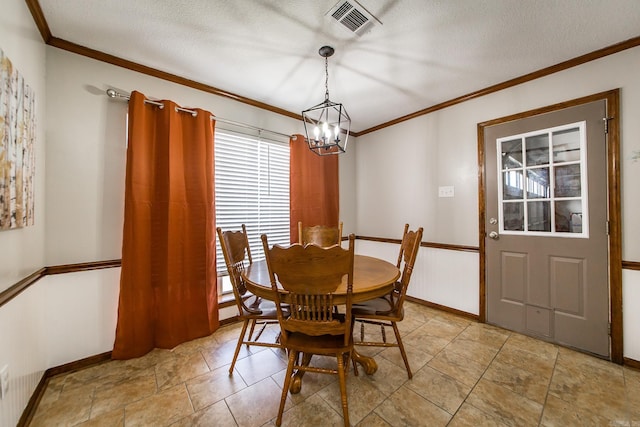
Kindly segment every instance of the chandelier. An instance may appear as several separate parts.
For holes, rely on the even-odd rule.
[[[302,116],[305,129],[306,139],[310,150],[319,155],[328,155],[344,153],[346,149],[349,133],[351,121],[349,116],[342,104],[333,102],[329,100],[328,77],[328,58],[334,54],[334,48],[328,46],[324,46],[319,49],[319,55],[325,58],[325,98],[323,102],[302,112]]]

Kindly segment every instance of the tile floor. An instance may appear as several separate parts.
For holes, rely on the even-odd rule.
[[[361,369],[358,378],[351,371],[347,379],[350,421],[358,426],[640,426],[640,372],[544,342],[408,302],[405,320],[399,324],[415,377],[408,381],[398,349],[360,348],[362,353],[374,355],[380,369],[369,377]],[[30,426],[272,426],[276,416],[286,364],[282,350],[262,347],[244,347],[233,375],[227,374],[239,330],[239,324],[222,327],[211,336],[183,344],[172,350],[154,350],[142,358],[126,361],[111,361],[51,379]],[[339,426],[343,425],[337,376],[306,373],[300,394],[289,396],[283,419],[284,426]],[[274,340],[276,328],[265,331],[264,338]],[[379,330],[369,326],[366,334],[379,335]],[[333,363],[330,359],[318,358],[317,363]]]

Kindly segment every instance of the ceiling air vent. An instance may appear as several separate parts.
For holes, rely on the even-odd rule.
[[[360,35],[366,31],[376,22],[381,22],[367,11],[364,7],[354,0],[341,0],[332,8],[326,14],[341,24],[351,32]]]

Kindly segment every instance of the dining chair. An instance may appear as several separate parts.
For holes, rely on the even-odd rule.
[[[288,352],[288,362],[276,424],[280,426],[287,395],[294,381],[301,381],[302,374],[309,372],[338,375],[343,413],[344,425],[349,426],[346,383],[346,375],[353,352],[352,321],[351,309],[352,303],[355,235],[350,234],[348,250],[336,245],[326,248],[315,245],[294,244],[286,248],[278,245],[269,248],[267,236],[263,234],[262,239],[272,288],[276,297],[277,314],[281,329],[281,343]],[[346,275],[345,313],[334,312],[334,294]],[[311,365],[311,359],[313,355],[335,356],[337,363],[336,369]],[[282,303],[288,303],[290,309],[287,316],[280,307]],[[278,292],[278,283],[282,286],[284,293]]]
[[[323,247],[327,247],[338,244],[341,244],[343,228],[343,222],[339,223],[338,227],[335,227],[323,225],[319,225],[303,227],[301,220],[298,223],[298,243],[305,245],[311,243]]]
[[[409,224],[405,224],[400,250],[396,266],[401,269],[402,273],[399,281],[395,283],[394,289],[387,295],[366,302],[355,304],[352,309],[352,313],[356,322],[360,322],[360,341],[355,342],[354,345],[385,347],[399,347],[407,371],[408,379],[412,379],[412,374],[404,346],[397,325],[404,317],[403,305],[422,238],[423,228],[419,227],[417,231],[409,231]],[[381,327],[382,342],[364,341],[364,330],[365,324],[373,324]],[[385,330],[387,326],[392,327],[396,338],[396,343],[387,342]]]
[[[231,283],[238,311],[238,319],[243,322],[242,330],[238,339],[229,373],[232,374],[240,349],[243,344],[248,346],[252,345],[268,347],[282,347],[279,342],[272,343],[258,340],[268,324],[278,324],[278,319],[275,304],[251,294],[247,289],[241,274],[252,262],[252,258],[245,224],[242,224],[241,231],[223,231],[217,226],[217,232]],[[256,325],[262,326],[256,336],[252,339]],[[245,340],[248,326],[251,325],[248,336]]]

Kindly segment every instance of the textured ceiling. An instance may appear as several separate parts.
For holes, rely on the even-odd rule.
[[[325,14],[336,4],[335,0],[39,0],[42,11],[54,37],[192,80],[298,114],[324,99],[324,60],[317,53],[322,45],[332,45],[337,51],[329,60],[329,87],[331,100],[344,104],[352,119],[352,131],[358,132],[429,107],[618,43],[640,36],[640,0],[360,0],[360,4],[382,22],[360,36],[354,35]]]

